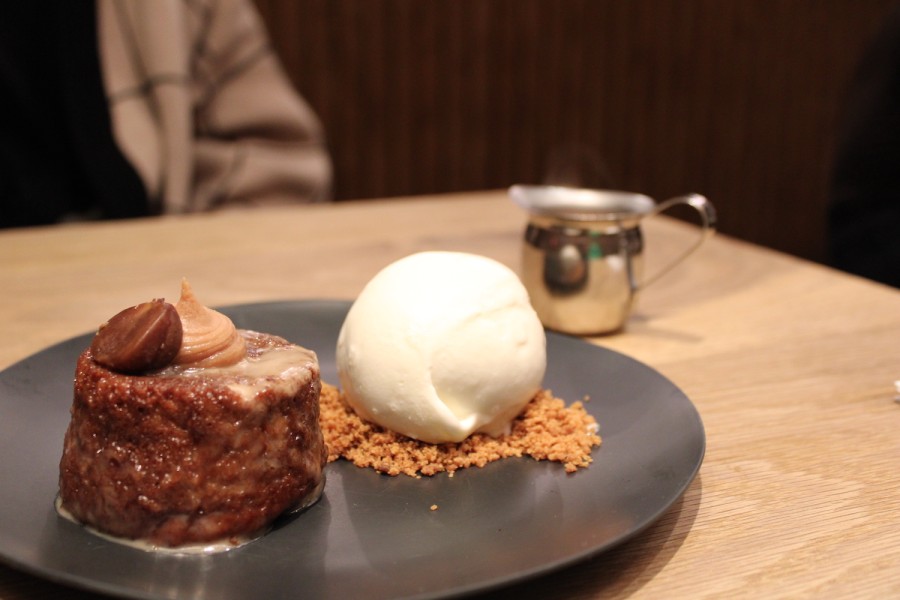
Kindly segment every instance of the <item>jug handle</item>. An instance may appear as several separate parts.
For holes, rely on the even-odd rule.
[[[699,213],[701,220],[700,226],[701,230],[697,239],[684,251],[651,277],[646,278],[634,288],[638,291],[653,283],[668,272],[695,251],[715,232],[717,219],[715,209],[705,196],[697,194],[688,194],[681,196],[677,196],[660,203],[646,216],[649,217],[658,215],[677,205],[685,204],[693,208]]]

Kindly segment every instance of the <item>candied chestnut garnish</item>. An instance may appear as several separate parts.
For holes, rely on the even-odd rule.
[[[174,306],[161,299],[156,299],[124,310],[117,314],[101,327],[95,336],[91,345],[91,353],[96,362],[108,368],[122,373],[135,374],[157,370],[169,365],[177,354],[181,346],[183,334],[182,322]]]

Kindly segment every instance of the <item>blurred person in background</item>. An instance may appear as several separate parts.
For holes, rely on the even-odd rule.
[[[884,26],[864,54],[848,90],[837,141],[837,151],[831,179],[831,194],[828,218],[829,262],[834,267],[900,288],[900,4],[890,12]]]
[[[0,217],[0,227],[40,225],[82,219],[125,218],[267,204],[328,200],[331,182],[331,166],[321,124],[310,106],[295,92],[273,53],[256,8],[247,0],[32,0],[0,3]]]

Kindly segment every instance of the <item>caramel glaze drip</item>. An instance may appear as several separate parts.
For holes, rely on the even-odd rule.
[[[246,348],[244,340],[238,333],[232,321],[224,315],[201,304],[194,295],[189,284],[185,278],[182,282],[181,296],[175,307],[182,321],[183,333],[182,345],[172,364],[188,367],[223,367],[237,363],[246,356]]]

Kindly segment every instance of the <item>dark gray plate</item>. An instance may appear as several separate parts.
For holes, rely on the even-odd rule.
[[[177,556],[148,553],[105,541],[58,517],[53,509],[62,439],[67,424],[75,359],[91,338],[86,335],[55,345],[0,372],[0,558],[13,566],[59,582],[117,595],[141,598],[336,598],[427,598],[466,594],[540,574],[595,554],[620,543],[646,528],[680,497],[699,469],[705,449],[704,429],[695,407],[677,387],[652,369],[626,356],[554,333],[548,334],[548,369],[545,385],[569,402],[590,396],[587,407],[600,423],[603,442],[590,468],[568,476],[559,464],[512,459],[433,478],[387,477],[340,462],[328,466],[324,498],[309,510],[281,524],[264,538],[232,551],[212,556]],[[317,351],[325,382],[337,382],[333,345],[350,303],[334,301],[306,301],[246,305],[222,309],[240,326],[278,334]]]

